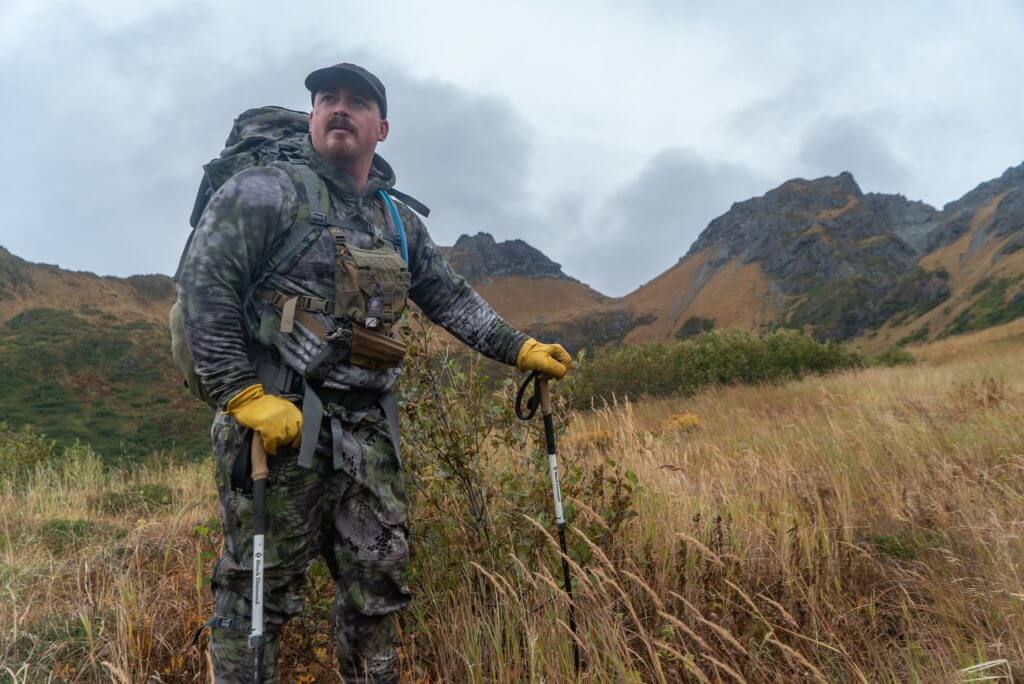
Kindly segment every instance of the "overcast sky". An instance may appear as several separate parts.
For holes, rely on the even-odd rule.
[[[671,1],[597,2],[254,2],[0,0],[0,129],[4,134],[0,183],[0,244],[25,258],[103,274],[170,273],[177,262],[202,164],[218,153],[236,114],[263,103],[307,108],[303,79],[314,67],[355,60],[380,76],[388,89],[392,134],[379,150],[396,167],[399,187],[433,207],[428,226],[436,242],[450,245],[461,233],[487,231],[501,239],[522,238],[562,264],[566,272],[611,295],[624,294],[675,263],[708,222],[735,202],[759,194],[792,177],[815,177],[850,170],[865,191],[896,192],[940,206],[1023,160],[1024,2],[771,2],[688,3]]]

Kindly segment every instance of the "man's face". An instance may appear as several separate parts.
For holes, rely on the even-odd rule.
[[[325,159],[346,166],[356,162],[371,160],[377,144],[385,140],[389,129],[387,119],[381,119],[379,105],[371,95],[347,85],[343,85],[334,90],[321,90],[316,93],[309,117],[311,139],[314,149]]]

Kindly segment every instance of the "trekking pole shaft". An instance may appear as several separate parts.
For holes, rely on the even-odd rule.
[[[253,488],[253,529],[252,592],[250,646],[254,654],[254,682],[261,682],[264,634],[263,600],[264,578],[264,541],[267,525],[266,504],[266,489],[269,472],[266,453],[260,435],[254,432],[251,453]]]
[[[558,530],[562,561],[564,588],[567,596],[569,609],[568,620],[570,629],[575,638],[577,630],[575,607],[572,594],[572,586],[566,537],[566,523],[564,515],[553,420],[553,412],[547,380],[540,377],[538,381],[538,391],[543,419],[546,446],[549,463],[549,472],[551,480],[555,512],[555,520]],[[578,673],[580,665],[580,657],[578,645],[574,638],[573,647],[574,668]]]

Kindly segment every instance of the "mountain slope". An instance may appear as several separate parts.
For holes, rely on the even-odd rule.
[[[878,336],[885,341],[930,339],[977,330],[1008,322],[1024,314],[1024,174],[1024,164],[1008,170],[1000,177],[981,184],[958,200],[944,206],[939,226],[930,235],[928,249],[919,262],[920,269],[947,273],[950,295],[942,307],[936,307],[918,316],[893,317]]]
[[[824,339],[852,339],[869,351],[997,326],[1024,315],[1024,163],[983,184],[939,210],[894,194],[863,193],[850,173],[810,180],[794,179],[760,196],[739,202],[710,223],[680,262],[623,298],[609,298],[564,273],[559,265],[520,239],[498,242],[487,233],[461,237],[446,253],[455,270],[467,276],[481,294],[514,325],[538,337],[562,342],[572,350],[685,337],[713,327],[737,326],[758,330],[785,326],[801,328]],[[0,247],[0,373],[7,381],[0,403],[2,419],[15,424],[34,422],[59,439],[88,439],[108,454],[170,447],[205,451],[208,408],[191,401],[169,359],[165,316],[173,297],[173,282],[167,276],[104,277],[26,262]],[[437,341],[452,341],[442,330]]]
[[[53,265],[27,262],[0,246],[0,322],[8,320],[23,311],[35,308],[58,308],[63,310],[104,312],[121,319],[141,319],[166,324],[167,312],[174,297],[174,284],[170,277],[163,275],[143,275],[126,278],[102,277],[91,273],[66,270]]]
[[[863,192],[850,173],[810,180],[793,179],[758,197],[734,204],[729,211],[713,220],[677,264],[623,298],[590,305],[538,327],[576,347],[670,339],[691,335],[712,327],[738,326],[754,330],[793,326],[824,339],[854,339],[868,350],[975,330],[1009,321],[1024,313],[1024,163],[981,185],[940,210],[899,195]]]

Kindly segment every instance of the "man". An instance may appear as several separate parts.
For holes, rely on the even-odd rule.
[[[313,102],[302,159],[251,168],[237,173],[212,196],[196,230],[183,267],[179,291],[187,341],[204,387],[220,409],[211,427],[224,534],[224,554],[213,567],[212,586],[215,607],[209,653],[216,681],[252,681],[253,659],[248,644],[251,580],[252,499],[248,493],[248,440],[256,433],[270,455],[265,575],[266,640],[263,680],[275,681],[281,627],[302,609],[300,593],[307,569],[319,552],[325,557],[335,582],[333,614],[339,668],[346,681],[396,682],[393,615],[411,599],[405,581],[408,552],[405,488],[397,441],[397,407],[392,393],[404,352],[396,331],[408,296],[431,319],[477,351],[493,359],[560,379],[572,363],[562,346],[542,344],[511,327],[450,267],[416,214],[383,194],[394,184],[395,174],[374,149],[389,133],[385,87],[375,76],[357,65],[341,64],[313,71],[305,81]],[[300,225],[318,225],[285,272],[261,273],[261,266]]]

